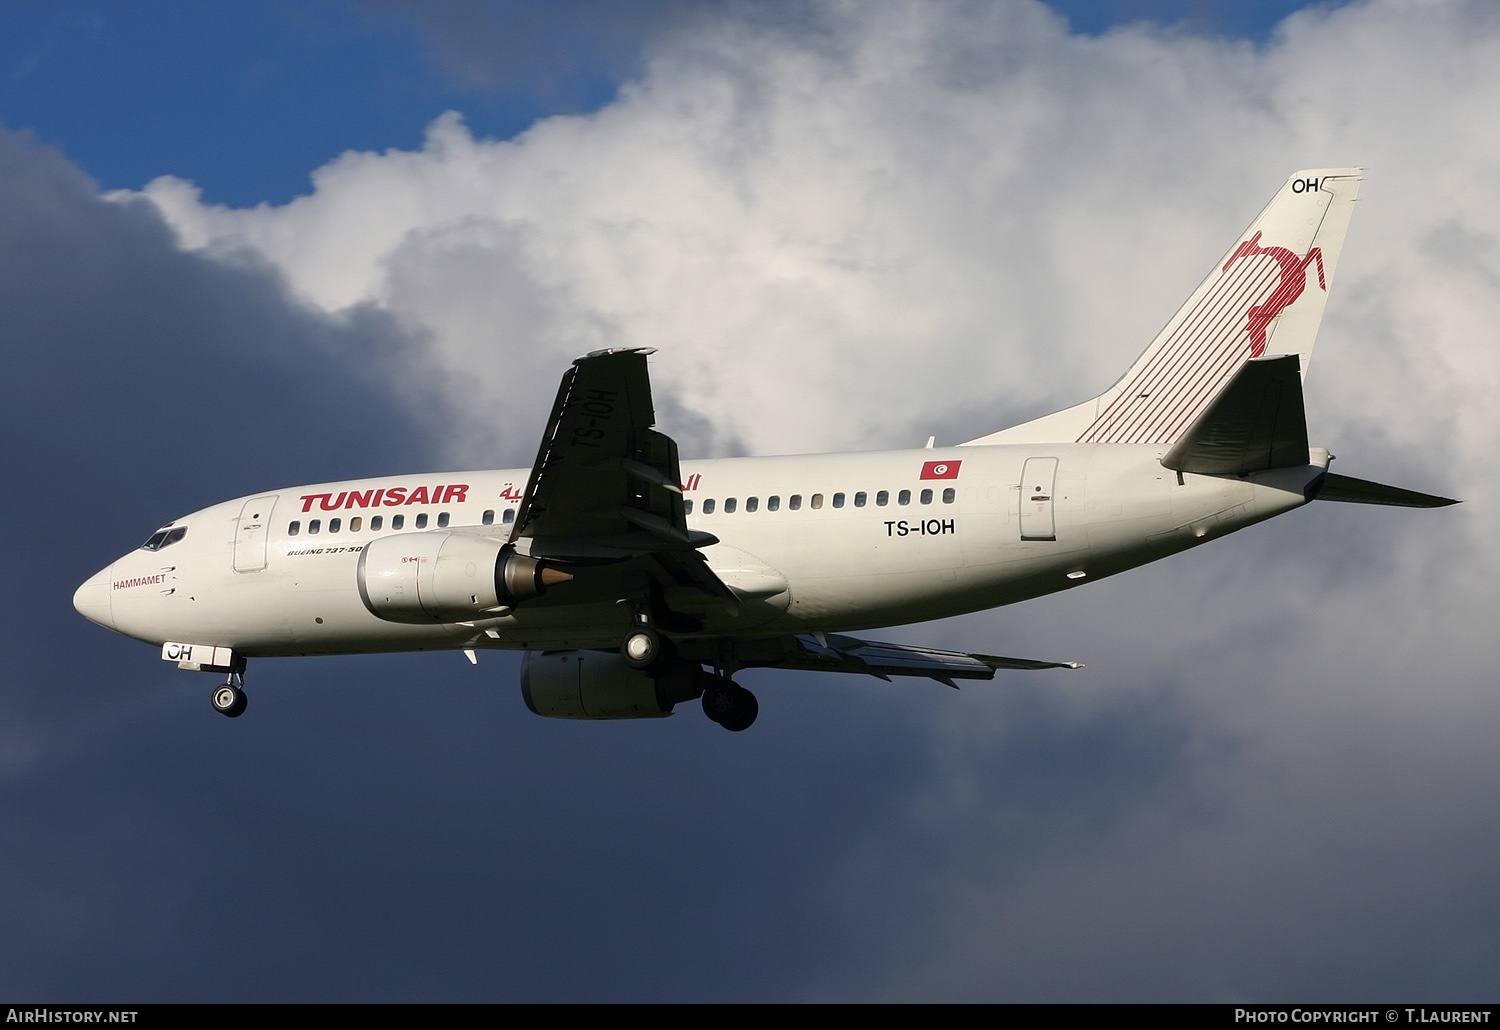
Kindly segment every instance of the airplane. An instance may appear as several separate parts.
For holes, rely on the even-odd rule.
[[[226,501],[171,521],[78,587],[73,605],[94,623],[152,644],[177,668],[222,674],[212,705],[227,717],[244,713],[246,662],[263,657],[440,650],[522,649],[521,695],[532,713],[566,719],[660,718],[697,699],[710,719],[732,732],[749,728],[760,710],[756,696],[733,679],[744,670],[770,667],[956,682],[993,679],[998,670],[1080,668],[1079,663],[1021,659],[867,640],[854,633],[991,609],[1081,585],[1157,560],[1318,500],[1436,508],[1456,501],[1334,474],[1328,450],[1309,445],[1302,386],[1363,173],[1356,167],[1295,172],[1119,381],[1097,396],[1064,410],[947,448],[679,461],[677,442],[656,428],[645,348],[602,350],[579,358],[566,370],[531,468],[396,476],[279,489]]]

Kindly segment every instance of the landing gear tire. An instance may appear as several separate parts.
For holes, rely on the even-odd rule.
[[[757,718],[759,708],[757,699],[750,691],[728,680],[719,680],[705,689],[702,699],[702,703],[705,714],[710,720],[733,732],[740,732],[750,727]]]
[[[631,668],[642,671],[647,671],[660,663],[666,650],[666,644],[658,633],[648,626],[642,626],[634,629],[625,637],[620,648],[621,659]]]
[[[240,716],[247,708],[247,696],[243,690],[231,683],[225,683],[215,688],[211,699],[214,708],[222,714],[228,717],[233,718]]]

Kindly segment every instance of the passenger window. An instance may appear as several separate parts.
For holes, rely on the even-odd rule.
[[[506,509],[503,515],[503,524],[510,524],[514,522],[516,515],[516,509]]]
[[[482,524],[487,526],[493,524],[495,513],[493,509],[484,511],[482,518]]]
[[[437,524],[439,528],[444,528],[449,525],[450,517],[448,512],[441,512],[438,516]]]
[[[288,536],[297,536],[300,532],[300,521],[292,521],[288,527]]]
[[[372,532],[377,532],[381,530],[383,525],[383,516],[372,516],[370,522],[370,527]]]
[[[862,491],[856,493],[854,499],[854,507],[861,508],[866,506],[867,498],[866,492]]]
[[[889,502],[889,492],[885,490],[877,491],[876,500],[876,506],[886,506]]]
[[[425,513],[421,513],[416,516],[415,523],[415,528],[422,529],[426,527],[428,520],[428,515]]]
[[[362,525],[362,517],[354,517],[350,519],[349,530],[352,532],[360,532]]]
[[[820,493],[812,495],[810,502],[810,507],[813,509],[821,509],[824,500],[823,495]]]
[[[703,503],[703,514],[706,515],[714,513],[716,505],[715,499],[706,499]]]
[[[801,495],[791,495],[788,502],[788,506],[789,510],[799,510],[801,507],[802,499]]]
[[[833,494],[832,503],[832,507],[837,509],[843,507],[845,502],[845,496],[842,492]]]
[[[955,502],[956,496],[956,492],[954,488],[950,487],[943,490],[942,500],[944,504],[951,504]]]
[[[391,526],[393,530],[401,530],[404,525],[404,515],[393,515],[391,522]]]
[[[340,518],[335,518],[330,520],[328,530],[331,534],[335,534],[339,532],[341,527],[342,521]]]
[[[737,507],[737,498],[727,498],[724,503],[724,512],[727,514],[735,512]]]
[[[319,533],[321,528],[321,521],[316,519],[309,521],[308,531],[310,535],[315,535]]]
[[[758,510],[759,504],[758,497],[752,497],[747,498],[745,508],[746,512],[754,512]]]
[[[779,510],[781,501],[779,495],[771,495],[767,501],[767,507],[768,511],[775,511]]]
[[[924,505],[931,504],[933,499],[933,491],[929,488],[921,490],[920,499],[920,503]]]
[[[691,515],[693,512],[694,503],[692,499],[684,499],[684,515]]]
[[[901,490],[898,495],[898,504],[902,505],[906,505],[910,504],[911,498],[911,490]]]

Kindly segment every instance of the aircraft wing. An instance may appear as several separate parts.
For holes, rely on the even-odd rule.
[[[759,650],[742,646],[738,655],[749,664],[814,671],[860,673],[888,680],[893,676],[916,676],[930,678],[957,688],[956,679],[990,680],[998,669],[1082,668],[1081,663],[1043,661],[942,650],[911,645],[875,642],[839,634],[828,634],[820,636],[800,635],[765,642]]]
[[[652,348],[597,351],[576,360],[563,376],[509,541],[526,541],[531,556],[584,564],[644,563],[648,574],[667,584],[690,587],[712,598],[733,602],[736,598],[709,568],[698,549],[718,542],[712,534],[687,529],[677,448],[671,437],[656,431],[646,358]]]

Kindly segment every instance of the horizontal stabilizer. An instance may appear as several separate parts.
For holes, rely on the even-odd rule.
[[[1344,502],[1405,507],[1428,508],[1441,507],[1459,503],[1456,499],[1450,499],[1330,473],[1323,479],[1315,499]]]
[[[1310,460],[1298,355],[1293,354],[1247,361],[1160,462],[1171,470],[1204,474],[1244,474],[1274,468],[1303,466]]]

